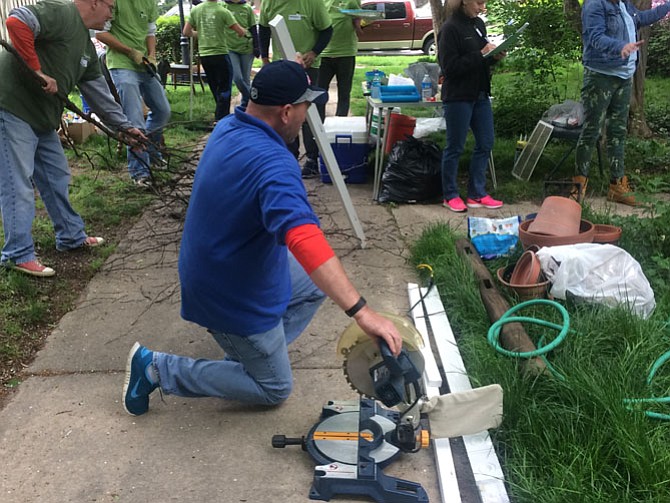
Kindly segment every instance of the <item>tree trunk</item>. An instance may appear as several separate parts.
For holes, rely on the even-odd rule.
[[[581,6],[579,0],[563,0],[563,8],[564,14],[566,18],[578,33],[582,33],[581,10]]]
[[[634,75],[629,114],[628,128],[631,135],[645,137],[651,136],[651,131],[647,124],[644,111],[645,91],[645,79],[648,49],[646,44],[643,44],[638,52],[638,63],[636,71]],[[633,0],[634,5],[641,10],[648,10],[651,6],[651,0]],[[644,27],[638,31],[639,40],[648,40],[650,29],[649,27]]]
[[[442,0],[430,0],[434,31],[435,43],[436,51],[437,53],[437,46],[438,34],[441,27],[444,23],[446,19],[445,10]]]

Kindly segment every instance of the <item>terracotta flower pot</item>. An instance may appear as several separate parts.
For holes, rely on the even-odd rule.
[[[523,285],[513,285],[509,283],[509,278],[511,274],[511,266],[507,268],[502,267],[497,270],[497,277],[501,284],[514,292],[518,297],[520,301],[547,297],[550,284],[549,280],[544,280],[542,275],[539,282],[535,284]]]
[[[617,226],[602,224],[595,224],[595,232],[593,242],[606,244],[610,244],[617,245],[622,234],[622,228]]]
[[[582,219],[580,225],[579,233],[571,236],[551,236],[544,234],[540,234],[529,231],[529,227],[534,220],[526,220],[519,225],[519,238],[525,250],[534,244],[540,248],[546,246],[554,246],[581,243],[586,243],[593,242],[595,231],[595,226],[591,222]]]
[[[512,286],[534,285],[538,283],[542,272],[541,265],[539,260],[534,251],[526,250],[521,256],[517,262],[511,274],[509,282]]]
[[[579,233],[582,209],[580,204],[574,200],[565,197],[557,196],[550,196],[545,198],[540,209],[528,230],[537,234],[544,234],[552,236],[572,236]]]

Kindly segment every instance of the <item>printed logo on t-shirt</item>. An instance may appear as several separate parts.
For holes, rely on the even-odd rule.
[[[86,56],[82,56],[80,60],[80,66],[84,68],[87,68],[89,64],[89,58]]]
[[[299,14],[292,14],[288,16],[288,19],[291,21],[300,21],[302,18],[303,17]]]

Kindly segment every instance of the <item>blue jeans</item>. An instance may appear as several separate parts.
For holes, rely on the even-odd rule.
[[[154,362],[159,378],[160,387],[165,393],[186,397],[215,397],[255,404],[276,405],[287,399],[292,390],[292,373],[287,348],[304,330],[325,298],[324,294],[319,290],[296,260],[291,254],[289,258],[292,293],[286,312],[278,324],[266,332],[247,336],[209,331],[227,355],[221,360],[194,359],[154,351]]]
[[[246,108],[249,100],[250,86],[250,75],[254,57],[253,53],[246,54],[242,54],[232,51],[228,53],[233,69],[233,80],[242,97],[241,102],[241,107]]]
[[[0,108],[0,202],[5,240],[0,259],[2,262],[11,261],[18,264],[36,260],[35,251],[32,236],[32,226],[35,215],[35,200],[34,185],[38,190],[42,200],[54,226],[57,250],[66,250],[79,247],[86,238],[83,220],[70,205],[68,192],[70,177],[69,167],[56,130],[38,133],[27,123],[5,110]]]
[[[127,148],[129,175],[134,179],[149,177],[151,158],[161,158],[157,148],[160,145],[163,127],[168,123],[170,116],[170,106],[161,83],[147,72],[141,72],[125,69],[110,69],[110,74],[121,99],[121,104],[125,114],[132,125],[147,133],[151,144],[145,152],[136,153]],[[143,101],[150,110],[145,123],[143,108]]]
[[[486,172],[490,156],[494,143],[494,135],[493,116],[490,97],[482,93],[476,101],[445,102],[443,106],[446,128],[447,143],[442,157],[442,182],[444,199],[449,200],[458,196],[457,176],[460,157],[463,153],[468,131],[472,129],[475,140],[475,144],[470,163],[467,197],[475,199],[481,198],[487,195],[486,186]]]

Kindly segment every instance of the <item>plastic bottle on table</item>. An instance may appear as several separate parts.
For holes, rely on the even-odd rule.
[[[433,94],[432,91],[432,81],[429,75],[425,74],[422,80],[421,85],[421,95],[423,101],[427,101],[431,99]]]
[[[381,78],[379,74],[375,72],[371,85],[371,97],[374,99],[380,99],[381,95]]]

